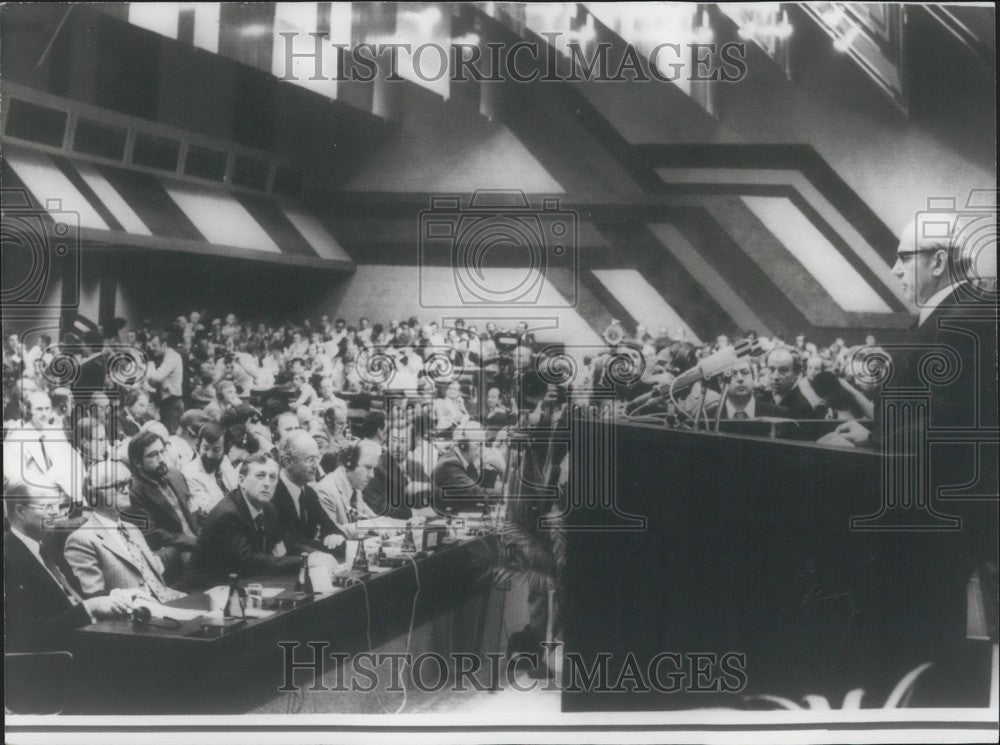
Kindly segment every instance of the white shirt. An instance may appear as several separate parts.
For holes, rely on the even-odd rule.
[[[743,409],[737,409],[731,400],[727,397],[725,401],[726,414],[726,418],[730,419],[734,418],[734,413],[738,411],[743,411],[749,419],[755,418],[755,399],[752,395],[751,397],[746,405]]]
[[[923,325],[936,308],[958,287],[965,284],[964,280],[960,282],[951,284],[943,288],[930,297],[924,304],[919,313],[919,321],[918,325]]]
[[[295,484],[288,479],[283,470],[280,474],[280,479],[285,485],[293,501],[297,515],[301,516],[300,499],[303,488]]]
[[[243,499],[249,510],[250,514],[252,520],[255,520],[257,516],[262,514],[263,510],[257,507],[251,503],[241,491],[241,496]]]

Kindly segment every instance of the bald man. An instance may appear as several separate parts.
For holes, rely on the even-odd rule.
[[[87,473],[87,493],[92,510],[86,522],[67,538],[64,550],[65,559],[79,582],[84,596],[91,597],[107,594],[116,589],[129,590],[162,603],[179,598],[182,594],[168,587],[163,578],[164,565],[152,551],[140,530],[126,519],[130,507],[131,470],[120,461],[102,461],[91,466]]]
[[[283,437],[278,447],[281,470],[271,503],[275,509],[280,527],[299,544],[316,550],[343,553],[345,539],[341,531],[323,508],[316,492],[311,484],[317,477],[320,458],[319,450],[315,440],[309,433],[302,430],[293,430]]]

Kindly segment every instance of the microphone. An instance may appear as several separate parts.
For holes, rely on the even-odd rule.
[[[723,348],[703,359],[692,368],[680,374],[670,383],[659,386],[661,390],[677,390],[692,386],[699,381],[715,377],[730,370],[738,365],[743,358],[759,355],[762,351],[759,342],[748,339],[743,339],[730,346]]]
[[[758,341],[743,339],[710,355],[688,370],[679,374],[669,382],[657,384],[648,392],[637,397],[627,404],[627,413],[636,414],[647,406],[659,401],[668,393],[690,387],[700,380],[708,379],[727,372],[738,365],[743,358],[754,356],[763,353]]]

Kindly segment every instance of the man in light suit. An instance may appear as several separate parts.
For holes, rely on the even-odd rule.
[[[163,578],[163,564],[149,547],[141,532],[132,523],[122,519],[122,514],[127,514],[132,474],[125,465],[116,461],[105,461],[93,464],[87,474],[87,489],[92,509],[89,519],[67,538],[64,550],[65,559],[79,582],[84,596],[91,597],[107,594],[116,589],[135,590],[163,604],[183,595],[168,587]]]
[[[52,405],[48,395],[40,391],[31,392],[26,400],[28,420],[24,426],[8,433],[3,446],[5,477],[13,484],[21,483],[30,486],[56,485],[60,491],[68,495],[75,506],[83,505],[82,483],[84,474],[83,461],[63,431],[52,424]]]

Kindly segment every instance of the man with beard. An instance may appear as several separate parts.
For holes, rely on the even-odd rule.
[[[146,382],[155,391],[159,391],[159,405],[160,419],[170,432],[176,431],[180,417],[184,410],[183,401],[183,379],[184,363],[179,353],[169,346],[166,334],[160,331],[154,331],[148,335],[146,347],[150,360],[147,373]]]
[[[145,533],[147,541],[154,551],[171,547],[185,564],[197,543],[198,528],[188,509],[187,503],[190,496],[184,476],[181,472],[168,467],[164,458],[165,443],[159,435],[147,430],[139,432],[128,444],[128,456],[132,469],[131,500],[130,519]]]
[[[196,458],[182,466],[181,470],[190,493],[189,510],[201,522],[224,496],[237,487],[237,473],[224,451],[225,438],[223,427],[213,422],[208,422],[199,429],[196,445]]]
[[[427,506],[431,492],[430,483],[411,480],[406,471],[410,445],[410,426],[394,426],[388,430],[386,450],[382,453],[372,479],[364,490],[364,500],[372,511],[377,515],[406,520],[412,516],[412,509]]]

